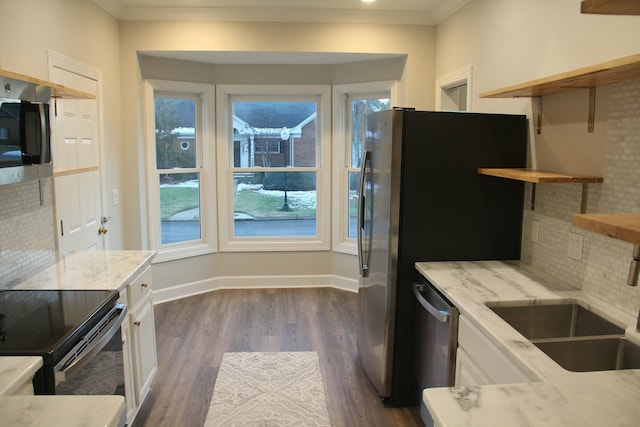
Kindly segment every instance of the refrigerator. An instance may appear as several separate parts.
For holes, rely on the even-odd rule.
[[[515,260],[520,258],[525,183],[477,174],[478,167],[526,167],[527,124],[525,115],[515,115],[419,111],[395,108],[368,114],[359,183],[358,236],[358,257],[360,268],[358,291],[357,338],[359,357],[363,368],[384,403],[391,406],[416,406],[420,400],[416,368],[416,314],[413,284],[418,278],[414,263],[426,261],[491,260]]]

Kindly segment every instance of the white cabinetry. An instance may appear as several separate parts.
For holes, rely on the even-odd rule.
[[[458,348],[457,353],[455,386],[461,386],[531,382],[530,378],[512,362],[476,327],[463,315],[460,315],[459,322]]]
[[[127,418],[130,425],[147,395],[152,381],[157,371],[157,360],[153,306],[151,288],[151,267],[147,266],[142,273],[135,277],[121,294],[121,300],[127,300],[129,314],[122,326],[124,360],[127,385],[134,393],[128,393],[127,399]]]

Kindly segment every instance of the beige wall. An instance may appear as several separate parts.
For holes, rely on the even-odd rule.
[[[531,120],[532,104],[531,99],[479,99],[479,93],[622,57],[640,53],[640,16],[581,15],[579,0],[474,0],[437,27],[436,75],[440,76],[468,66],[473,66],[473,111],[527,114]],[[640,197],[637,190],[640,174],[637,160],[640,155],[638,140],[638,79],[629,82],[598,88],[596,96],[596,121],[594,134],[587,132],[588,90],[583,89],[543,98],[542,134],[536,134],[530,125],[530,164],[538,168],[603,176],[604,184],[590,185],[587,211],[593,213],[618,212],[640,212]],[[571,224],[571,215],[580,209],[581,186],[577,184],[542,184],[537,186],[535,210],[528,209],[532,184],[527,184],[524,215],[523,260],[558,280],[611,303],[632,314],[637,314],[640,303],[640,288],[626,286],[625,282],[632,253],[632,245],[575,228]],[[583,255],[581,261],[567,257],[568,241],[572,232],[584,236]],[[533,242],[531,237],[532,225],[535,220],[540,227],[539,242]]]
[[[48,79],[47,51],[50,50],[101,70],[103,74],[104,97],[102,100],[104,123],[105,170],[106,191],[110,194],[111,190],[121,187],[121,154],[119,46],[118,22],[91,1],[81,0],[0,0],[0,9],[3,18],[0,27],[0,68],[46,80]],[[108,244],[111,248],[121,248],[123,244],[122,216],[121,211],[122,205],[114,207],[109,204],[106,208],[106,214],[113,218],[109,225]]]
[[[283,83],[316,84],[348,83],[378,80],[400,79],[401,103],[423,109],[434,108],[434,28],[421,26],[272,23],[169,22],[121,22],[122,107],[125,154],[124,158],[127,182],[144,183],[141,89],[143,78],[171,79],[218,84],[241,83]],[[154,272],[154,287],[158,290],[185,283],[199,283],[215,277],[242,276],[343,276],[354,280],[358,275],[356,257],[328,252],[272,253],[225,253],[203,256],[187,261],[174,261],[156,265]],[[392,54],[399,57],[357,64],[291,65],[276,64],[264,65],[207,64],[158,58],[151,55],[154,50],[186,50],[257,52],[322,52]],[[144,248],[146,244],[145,216],[144,189],[142,185],[128,187],[124,196],[127,202],[127,248]],[[141,51],[145,52],[144,58],[137,54]]]

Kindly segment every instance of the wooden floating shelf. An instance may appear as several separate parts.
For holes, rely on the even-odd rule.
[[[603,177],[561,173],[531,169],[515,168],[479,168],[477,173],[498,177],[529,182],[536,183],[603,183]]]
[[[42,80],[29,76],[0,69],[0,76],[12,79],[19,80],[41,86],[44,86],[50,88],[52,98],[90,99],[95,99],[96,96],[87,92],[82,91],[70,88],[54,83]]]
[[[572,224],[577,227],[593,232],[604,235],[635,244],[640,244],[640,214],[574,214],[572,218]]]
[[[583,0],[581,3],[581,13],[596,14],[628,15],[640,15],[640,2],[637,0]]]
[[[626,80],[640,77],[640,54],[634,55],[571,71],[539,79],[486,92],[480,94],[480,98],[537,97],[584,88],[588,88],[615,83]]]
[[[54,168],[53,175],[54,177],[58,177],[77,174],[88,172],[96,171],[100,170],[98,166],[87,166],[89,167],[73,168]]]
[[[602,183],[604,178],[594,176],[570,174],[523,168],[478,168],[478,174],[534,183],[532,186],[530,206],[531,210],[535,210],[536,189],[536,185],[540,183],[582,183],[581,206],[580,213],[586,213],[588,194],[588,184],[593,183]]]

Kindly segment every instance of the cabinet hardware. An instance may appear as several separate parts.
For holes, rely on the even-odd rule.
[[[141,325],[141,321],[139,320],[138,320],[134,322],[134,325],[139,327]]]
[[[141,283],[141,287],[144,288],[148,288],[148,284],[146,283]]]

